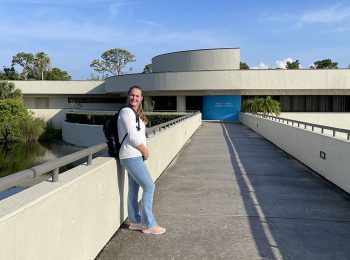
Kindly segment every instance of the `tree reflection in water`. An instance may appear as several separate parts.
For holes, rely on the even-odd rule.
[[[38,142],[32,142],[27,144],[23,143],[19,143],[8,146],[0,146],[0,177],[2,177],[24,170],[52,159],[72,153],[79,150],[83,149],[82,147],[78,147],[70,145],[64,143],[42,144]]]

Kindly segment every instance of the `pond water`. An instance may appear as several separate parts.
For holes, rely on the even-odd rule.
[[[83,147],[79,147],[71,145],[61,142],[52,143],[48,144],[44,144],[37,142],[33,142],[28,144],[22,144],[20,143],[9,146],[0,146],[0,178],[9,175],[29,168],[40,164],[49,160],[57,158],[83,149]]]
[[[44,144],[37,142],[33,142],[28,144],[14,144],[10,146],[0,146],[0,178],[9,175],[32,167],[53,159],[76,152],[77,151],[84,149],[84,147],[80,147],[67,144],[63,142],[49,143]],[[11,188],[7,190],[0,192],[0,200],[1,200],[21,191],[26,188],[36,184],[48,178],[49,177],[43,176],[24,183],[16,187]],[[67,170],[72,167],[69,164],[68,166],[60,168],[60,172],[63,169]]]

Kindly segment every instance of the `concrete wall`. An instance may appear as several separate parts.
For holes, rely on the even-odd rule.
[[[350,69],[322,70],[316,70],[306,69],[304,70],[238,70],[198,71],[176,72],[165,72],[142,74],[133,74],[111,77],[106,79],[105,85],[106,93],[122,93],[127,91],[130,86],[137,85],[141,86],[145,93],[151,95],[208,95],[229,94],[252,95],[350,95]]]
[[[240,48],[223,48],[221,49],[207,49],[187,51],[182,51],[164,54],[152,58],[152,68],[153,72],[180,71],[187,71],[210,70],[221,70],[240,69]]]
[[[104,81],[92,81],[88,80],[82,81],[73,80],[69,81],[36,81],[32,80],[28,81],[21,80],[19,81],[10,81],[15,84],[16,88],[20,88],[24,95],[31,94],[47,95],[48,94],[66,94],[70,95],[75,94],[105,94]]]
[[[128,183],[127,176],[117,161],[109,157],[100,157],[93,160],[92,166],[82,165],[61,174],[58,183],[44,182],[5,199],[0,202],[0,259],[16,259],[20,260],[31,259],[94,259],[127,217],[127,203]],[[201,124],[201,116],[200,114],[151,137],[147,143],[150,149],[150,158],[147,163],[153,179],[156,180],[191,136]]]
[[[330,113],[322,112],[309,112],[305,113],[301,112],[283,112],[285,113],[281,113],[280,117],[311,123],[329,126],[333,127],[338,128],[350,129],[350,113],[338,113],[334,112]]]
[[[71,144],[79,146],[87,147],[101,143],[106,141],[103,132],[102,126],[100,125],[92,125],[72,123],[66,122],[62,122],[62,137],[63,141],[64,141]]]
[[[29,109],[34,112],[35,117],[43,118],[46,121],[50,121],[55,128],[57,129],[61,129],[62,127],[62,121],[63,123],[66,119],[66,113],[70,111],[72,109]]]
[[[96,113],[97,109],[98,110],[102,113],[108,113],[106,112],[112,113],[118,111],[120,107],[124,105],[125,104],[116,104],[118,103],[113,104],[109,103],[111,104],[90,104],[93,110],[89,110],[89,106],[81,106],[84,108],[78,109],[73,109],[75,108],[69,109],[29,109],[34,112],[35,117],[39,117],[44,119],[46,121],[50,121],[56,129],[62,129],[66,119],[66,113],[69,112],[75,111],[80,112]],[[93,144],[98,144],[95,142],[93,142]],[[91,145],[87,144],[86,147]]]
[[[62,122],[62,139],[66,142],[77,146],[88,147],[101,143],[106,141],[103,131],[103,126],[99,125],[93,125],[73,123],[66,122]],[[148,112],[148,114],[152,114],[152,112]]]
[[[246,114],[241,114],[241,122],[246,125],[259,134],[315,171],[347,192],[350,192],[350,175],[349,171],[350,167],[350,142],[348,141],[335,138],[288,125]],[[320,158],[320,151],[326,152],[326,160]]]

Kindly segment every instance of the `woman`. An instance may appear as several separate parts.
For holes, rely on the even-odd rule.
[[[149,152],[146,146],[145,125],[147,123],[147,119],[144,114],[141,103],[143,98],[141,88],[137,86],[134,86],[129,89],[127,103],[129,105],[121,110],[118,117],[118,133],[119,141],[121,142],[126,134],[128,134],[122,144],[119,154],[121,165],[127,170],[129,179],[128,207],[129,229],[134,230],[140,230],[144,233],[149,234],[155,234],[157,235],[165,233],[166,229],[158,225],[155,219],[152,211],[153,197],[155,186],[153,181],[144,162],[149,158]],[[138,194],[140,185],[143,190],[141,213],[140,212],[138,202]],[[136,111],[140,118],[139,122],[137,122],[135,112]]]

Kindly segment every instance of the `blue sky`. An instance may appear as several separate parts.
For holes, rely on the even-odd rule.
[[[122,48],[128,50],[135,55],[136,62],[132,63],[133,73],[141,72],[144,66],[151,62],[152,57],[164,53],[183,50],[237,47],[241,47],[241,60],[245,62],[252,68],[259,68],[283,66],[287,59],[300,60],[302,67],[308,68],[314,61],[329,58],[339,63],[339,67],[346,68],[350,65],[350,1],[307,0],[301,1],[247,0],[243,1],[225,0],[210,1],[206,0],[149,1],[134,0],[10,0],[0,0],[0,29],[1,33],[0,50],[0,66],[10,66],[12,57],[19,52],[35,52],[43,51],[51,57],[52,66],[67,70],[73,79],[86,80],[94,70],[89,65],[93,59],[99,58],[104,51],[114,48]]]

